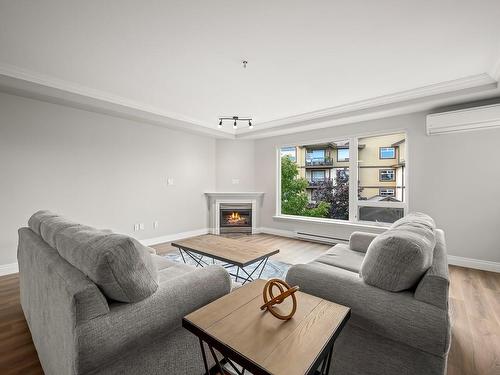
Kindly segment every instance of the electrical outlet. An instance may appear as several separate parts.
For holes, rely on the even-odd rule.
[[[140,223],[139,225],[139,229],[142,230],[144,230],[145,229],[144,224],[145,223]]]
[[[232,180],[232,184],[236,185],[240,183],[240,180],[237,178],[233,178]]]
[[[153,221],[153,227],[154,229],[158,229],[159,225],[159,222],[157,221]]]

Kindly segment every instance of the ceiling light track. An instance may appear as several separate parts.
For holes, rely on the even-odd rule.
[[[252,118],[245,117],[247,118],[241,118],[238,116],[234,116],[230,117],[219,117],[219,122],[218,127],[221,128],[223,127],[223,122],[226,121],[232,121],[233,123],[233,129],[237,129],[237,126],[239,121],[243,121],[248,122],[248,126],[251,130],[253,128],[252,119]]]

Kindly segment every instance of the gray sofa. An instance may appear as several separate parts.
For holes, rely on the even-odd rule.
[[[39,211],[31,217],[27,227],[19,230],[18,260],[19,264],[21,304],[43,369],[49,375],[92,374],[203,374],[204,370],[198,339],[181,327],[181,317],[230,292],[231,282],[228,273],[221,267],[213,266],[200,269],[166,260],[130,237],[92,228],[69,221],[47,211]]]
[[[443,231],[436,229],[433,220],[426,215],[417,213],[409,215],[393,224],[389,230],[380,235],[358,232],[352,234],[349,245],[337,244],[324,255],[310,263],[291,267],[286,278],[291,285],[299,285],[302,291],[351,307],[352,311],[351,318],[335,344],[331,373],[338,375],[402,375],[442,375],[446,373],[447,356],[450,344],[450,322],[448,308],[448,294],[449,282],[445,240]]]

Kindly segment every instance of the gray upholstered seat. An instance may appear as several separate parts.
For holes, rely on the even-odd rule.
[[[444,232],[433,228],[433,221],[425,215],[415,213],[399,221],[375,242],[376,235],[356,231],[351,237],[349,246],[337,245],[326,254],[307,264],[295,265],[289,269],[286,279],[291,285],[299,285],[302,291],[351,307],[351,318],[335,344],[332,365],[332,373],[339,375],[377,374],[392,375],[444,375],[450,343],[450,322],[448,308],[448,293],[449,283]],[[363,261],[370,285],[358,272]],[[423,241],[413,238],[414,233],[422,233],[426,236]],[[402,235],[404,227],[409,229],[408,243]],[[394,248],[395,244],[410,244],[405,248]],[[433,249],[428,249],[428,243],[436,244]],[[417,278],[413,285],[408,284],[410,280]],[[405,290],[397,292],[391,290],[400,288]],[[364,262],[367,257],[371,258],[369,263]],[[432,261],[427,264],[429,254]]]
[[[46,374],[139,374],[143,375],[164,374],[203,374],[204,370],[197,338],[181,327],[182,317],[229,292],[231,283],[228,273],[222,267],[214,266],[201,269],[173,262],[155,255],[132,239],[81,225],[47,212],[39,212],[30,219],[28,228],[20,228],[19,233],[18,259],[20,271],[21,304],[42,366]],[[118,302],[108,293],[116,293],[116,287],[123,288],[125,296],[141,296],[132,303]],[[156,288],[149,294],[148,284],[152,279]],[[102,288],[91,279],[95,278],[99,283],[106,282],[106,288]],[[129,293],[130,288],[148,293]],[[137,286],[129,283],[135,280],[145,284]],[[108,267],[105,262],[118,262]],[[120,272],[119,277],[107,273]]]
[[[359,273],[365,254],[357,251],[351,250],[348,245],[344,244],[337,244],[325,254],[317,258],[315,261],[316,262],[322,263],[340,268],[350,271],[354,272]]]

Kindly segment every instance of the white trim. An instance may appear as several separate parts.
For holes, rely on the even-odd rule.
[[[381,223],[373,224],[359,223],[351,222],[346,220],[330,219],[311,217],[288,215],[276,215],[272,218],[276,220],[291,221],[295,221],[308,223],[321,224],[336,226],[345,226],[353,228],[354,230],[359,229],[366,229],[379,231],[381,233],[389,228],[390,224],[385,224]]]
[[[0,276],[2,276],[17,273],[19,272],[18,263],[16,262],[14,263],[0,265]]]
[[[499,58],[490,71],[489,74],[494,80],[499,81],[500,81],[500,56]]]
[[[254,139],[300,132],[356,122],[365,121],[431,109],[435,107],[450,104],[458,98],[465,100],[472,100],[484,95],[485,92],[491,92],[493,97],[497,92],[498,86],[497,79],[492,78],[491,74],[484,73],[476,75],[457,79],[390,94],[306,113],[256,124],[253,130],[241,129],[235,138],[247,138]]]
[[[481,94],[496,89],[500,67],[498,66],[490,72],[439,83],[328,108],[254,124],[257,129],[239,129],[235,131],[231,128],[216,129],[213,124],[126,98],[107,92],[86,87],[82,85],[7,64],[0,64],[0,90],[12,94],[93,111],[124,118],[142,121],[150,124],[224,138],[234,139],[241,138],[259,138],[282,134],[288,134],[308,130],[361,121],[369,120],[430,109],[437,104],[444,105],[453,100],[471,95],[470,100]]]
[[[261,233],[270,234],[283,237],[293,238],[297,239],[295,235],[295,232],[286,230],[278,229],[267,227],[261,227],[257,229],[258,233]]]
[[[0,90],[11,94],[23,96],[53,103],[67,105],[86,110],[91,110],[128,119],[143,121],[147,123],[159,126],[174,128],[226,138],[234,138],[234,132],[233,128],[216,129],[209,123],[166,110],[100,90],[94,89],[72,82],[20,68],[7,64],[0,64]]]
[[[263,196],[265,192],[205,192],[204,194],[209,197],[212,198],[230,197],[245,198],[259,198]]]
[[[469,268],[478,269],[486,271],[495,272],[500,273],[500,262],[496,262],[484,260],[463,257],[448,255],[448,264],[458,266]]]
[[[139,242],[146,246],[156,245],[157,244],[169,242],[202,235],[210,233],[208,228],[202,228],[200,229],[173,234],[152,238],[139,240]]]

